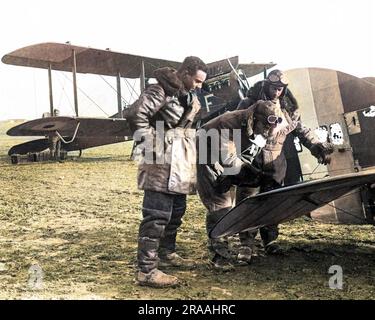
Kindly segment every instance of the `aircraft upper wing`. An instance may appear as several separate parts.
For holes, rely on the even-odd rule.
[[[207,79],[215,77],[222,74],[228,73],[232,71],[231,64],[235,69],[240,69],[245,72],[247,77],[251,77],[260,73],[276,65],[272,63],[253,63],[243,64],[239,63],[239,56],[235,56],[230,58],[217,61],[207,64],[208,70],[208,74]],[[231,65],[228,63],[228,59],[230,61]]]
[[[176,69],[180,66],[180,62],[165,60],[115,52],[108,50],[103,50],[58,43],[43,43],[25,47],[14,51],[2,57],[2,62],[7,64],[30,67],[48,69],[50,64],[53,70],[72,72],[72,51],[74,50],[76,54],[76,60],[77,72],[113,76],[117,76],[119,72],[121,76],[127,78],[139,78],[142,62],[144,62],[145,74],[146,77],[152,77],[155,69],[168,66]]]
[[[260,73],[266,70],[275,66],[277,64],[271,63],[249,63],[247,64],[240,64],[238,65],[238,69],[241,69],[245,73],[247,77],[251,77]]]
[[[239,61],[238,55],[227,59],[224,59],[213,62],[207,64],[208,71],[207,75],[207,79],[209,79],[217,76],[222,74],[229,73],[232,71],[231,65],[228,63],[228,59],[229,60],[233,67],[237,68]]]
[[[181,64],[180,62],[147,57],[104,50],[58,43],[41,43],[18,49],[2,57],[2,62],[6,64],[46,69],[50,66],[52,70],[56,70],[72,72],[72,52],[75,51],[77,72],[113,76],[117,76],[119,72],[121,76],[127,78],[139,78],[142,62],[144,62],[145,76],[149,78],[153,76],[153,71],[158,68],[165,67],[171,67],[177,69]],[[240,64],[237,57],[232,57],[230,60],[234,68],[242,69],[248,77],[261,73],[264,69],[268,69],[276,65],[272,63],[258,63]],[[209,78],[231,70],[226,58],[225,59],[208,64],[209,70]]]

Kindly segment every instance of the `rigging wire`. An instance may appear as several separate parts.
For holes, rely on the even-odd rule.
[[[320,165],[320,163],[318,163],[318,164],[311,173],[308,178],[308,180],[310,180],[312,175],[313,175],[316,170]]]
[[[33,81],[34,97],[34,102],[35,116],[38,117],[37,104],[38,106],[37,96],[36,83],[35,74],[35,70],[33,73]]]
[[[104,111],[92,98],[87,95],[85,91],[80,88],[78,88],[81,93],[89,100],[95,105],[108,117],[109,117],[109,114]],[[72,80],[63,73],[62,73],[65,78],[72,82]]]
[[[326,173],[327,175],[327,171],[321,171],[315,172],[315,171],[319,165],[310,173],[306,173],[302,175],[305,176],[309,176],[309,179],[311,175],[316,174],[321,174]],[[338,172],[343,171],[348,171],[348,170],[352,173],[354,173],[350,171],[351,170],[353,170],[353,167],[348,167],[339,169],[331,170],[330,169],[330,173]]]
[[[117,93],[118,93],[117,89],[112,86],[102,75],[100,75],[101,79],[111,88]],[[130,104],[129,103],[121,94],[121,98],[126,104]]]
[[[329,202],[323,201],[318,199],[314,199],[314,201],[320,201],[320,202],[325,204],[337,210],[342,212],[347,215],[351,216],[359,221],[363,222],[363,219],[358,218],[358,217],[350,212],[343,209],[334,205],[333,205]],[[340,199],[343,197],[339,197],[341,198],[335,199],[336,200]]]
[[[135,91],[134,86],[130,84],[130,82],[126,79],[128,78],[123,78],[124,81],[129,91],[131,96],[130,97],[130,101],[134,101],[132,100],[133,98],[133,94],[134,92],[136,96],[139,97],[139,94]]]
[[[317,200],[337,210],[342,212],[347,215],[351,216],[358,220],[358,221],[364,221],[353,214],[341,208],[331,204],[330,202],[326,202],[319,200]],[[345,198],[351,196],[351,195],[360,194],[360,191],[357,191],[357,188],[355,191],[342,196],[334,200],[333,201]],[[353,169],[351,167],[349,168],[345,168],[333,170],[329,171],[331,172],[335,172],[340,171]],[[320,162],[315,168],[309,175],[309,179],[308,177],[309,180],[311,177],[319,166],[320,166]],[[322,173],[327,173],[325,172],[318,172],[315,174]]]
[[[73,114],[75,114],[75,111],[72,103],[65,89],[65,84],[62,83],[61,78],[58,78],[58,82],[59,80],[61,87],[62,85],[62,91],[66,98],[72,111],[73,111]],[[61,101],[61,96],[60,98],[60,103]]]

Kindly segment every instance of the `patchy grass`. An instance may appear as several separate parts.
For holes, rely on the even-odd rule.
[[[34,163],[11,165],[7,155],[7,149],[23,140],[5,136],[5,131],[14,124],[0,122],[0,299],[375,299],[375,234],[373,226],[331,225],[300,219],[282,225],[280,239],[285,254],[281,256],[265,256],[261,248],[249,267],[237,267],[234,272],[223,273],[212,270],[209,265],[206,247],[205,221],[205,210],[197,196],[189,196],[187,214],[178,236],[178,248],[180,253],[195,259],[199,265],[192,271],[168,270],[182,280],[182,285],[175,289],[155,289],[137,286],[134,281],[138,226],[141,218],[142,192],[136,189],[136,164],[129,160],[131,143],[123,143],[91,149],[84,152],[82,158],[68,160],[62,163]],[[344,273],[344,286],[342,290],[333,290],[328,287],[330,265],[341,265]],[[41,270],[43,280],[39,286],[32,283],[32,271],[35,266]]]

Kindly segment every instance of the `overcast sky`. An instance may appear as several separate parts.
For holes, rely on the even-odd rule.
[[[197,55],[207,62],[238,55],[241,63],[256,62],[274,62],[282,69],[309,67],[321,67],[339,70],[360,77],[375,76],[375,5],[372,0],[316,0],[312,1],[274,0],[261,1],[243,0],[218,1],[204,0],[181,1],[177,0],[125,0],[66,0],[62,1],[42,0],[5,1],[2,5],[0,23],[1,37],[0,56],[22,47],[43,42],[70,42],[75,45],[103,49],[108,48],[115,51],[180,61],[187,55]],[[18,118],[33,119],[41,116],[42,112],[49,110],[47,71],[7,65],[0,63],[0,120]],[[85,92],[94,91],[100,104],[108,114],[116,112],[116,96],[103,80],[92,82],[79,77],[77,82],[86,84]],[[61,108],[63,114],[73,114],[71,88],[65,74],[59,73],[54,76],[55,101]],[[84,96],[80,98],[81,115],[91,115],[106,116]]]

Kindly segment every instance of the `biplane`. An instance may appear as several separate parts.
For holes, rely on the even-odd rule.
[[[167,66],[178,69],[180,62],[76,46],[69,44],[43,43],[21,48],[2,57],[2,63],[19,66],[46,69],[48,73],[50,111],[46,117],[26,122],[10,129],[7,134],[14,136],[38,136],[42,138],[26,142],[12,147],[8,152],[13,162],[17,163],[20,155],[26,155],[34,161],[40,160],[44,154],[47,159],[62,159],[71,151],[81,151],[87,148],[131,140],[130,131],[122,112],[127,106],[122,106],[121,78],[140,79],[140,93],[152,78],[154,69]],[[297,189],[291,188],[288,192],[296,192],[301,182],[315,178],[332,177],[343,174],[354,174],[349,179],[355,181],[355,172],[373,168],[375,164],[375,154],[372,146],[375,139],[372,127],[375,120],[375,78],[360,79],[338,71],[325,69],[307,68],[286,71],[291,89],[299,102],[304,123],[311,128],[316,128],[316,134],[323,136],[322,141],[330,141],[336,145],[331,164],[326,168],[321,167],[316,171],[316,161],[292,138],[288,138],[285,144],[288,166],[286,181],[288,185],[298,185]],[[197,121],[197,126],[227,111],[235,109],[249,87],[248,78],[262,74],[266,76],[266,71],[276,65],[272,63],[256,63],[240,64],[238,56],[209,63],[208,77],[198,95],[202,105]],[[375,189],[372,183],[360,183],[356,192],[333,197],[329,205],[311,207],[311,217],[323,221],[343,223],[374,223],[375,211]],[[76,73],[110,76],[116,78],[117,86],[117,113],[107,118],[86,118],[79,115]],[[52,71],[72,72],[75,116],[56,116],[52,88]],[[268,200],[277,198],[272,193],[264,196]],[[321,184],[315,183],[312,188],[319,188]],[[240,228],[253,228],[244,225]],[[266,199],[259,195],[258,199]],[[249,203],[256,200],[248,199]]]
[[[50,111],[46,117],[25,122],[10,129],[7,134],[13,136],[42,136],[42,138],[26,142],[12,147],[8,153],[11,157],[13,163],[17,163],[20,155],[32,155],[31,159],[36,160],[41,159],[40,155],[46,155],[46,159],[64,159],[68,152],[77,150],[81,153],[83,149],[130,140],[132,138],[127,124],[127,120],[122,117],[124,108],[122,104],[121,78],[134,79],[138,78],[140,82],[140,92],[142,92],[153,75],[155,69],[168,66],[176,69],[180,66],[181,62],[153,58],[104,50],[75,46],[70,44],[50,43],[42,43],[21,48],[5,55],[2,59],[3,63],[19,66],[46,69],[48,73]],[[238,56],[208,64],[209,69],[205,89],[200,92],[199,97],[203,107],[197,121],[201,123],[236,106],[242,94],[246,93],[247,77],[261,73],[275,65],[271,64],[258,64],[254,63],[244,64],[239,63]],[[77,73],[92,74],[115,77],[117,81],[117,92],[118,112],[109,118],[87,118],[79,116],[79,106],[77,90]],[[52,71],[59,71],[72,72],[75,116],[55,116],[52,80]],[[235,72],[238,78],[232,77]]]

